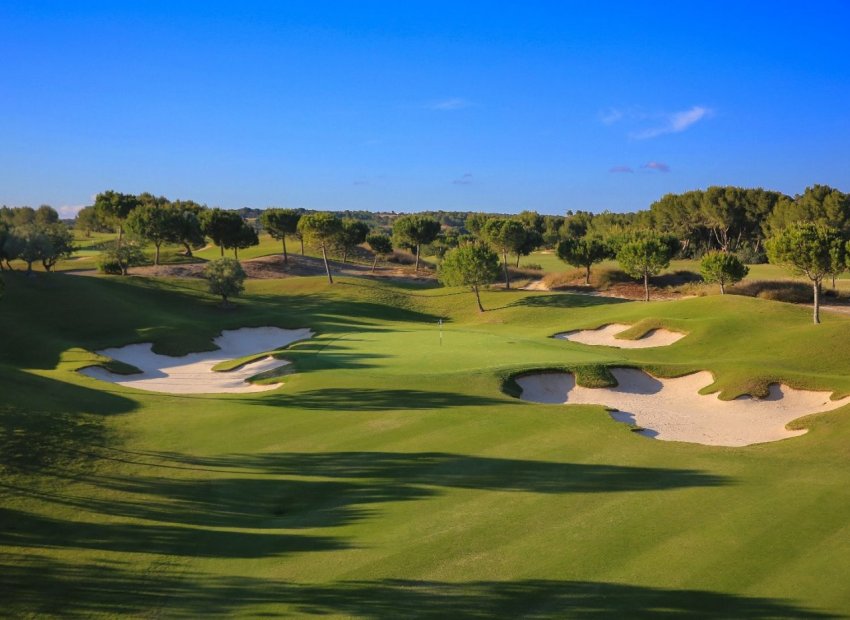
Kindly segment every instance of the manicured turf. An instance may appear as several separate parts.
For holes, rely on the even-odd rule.
[[[812,326],[807,308],[742,297],[718,296],[648,304],[560,294],[494,291],[482,294],[488,312],[479,316],[469,292],[345,279],[330,287],[319,278],[252,281],[235,311],[221,311],[199,282],[14,274],[0,303],[0,411],[2,482],[0,498],[0,595],[7,615],[202,617],[209,614],[386,617],[650,617],[669,616],[781,618],[850,614],[850,469],[850,412],[845,409],[805,420],[812,432],[787,441],[736,449],[654,441],[636,435],[597,408],[536,405],[518,401],[501,391],[504,379],[521,369],[635,364],[671,375],[701,368],[714,371],[727,398],[780,378],[797,386],[850,391],[850,318],[827,313],[822,326]],[[177,354],[205,348],[221,329],[257,325],[313,328],[319,336],[290,350],[295,369],[281,389],[261,394],[181,397],[147,393],[98,382],[73,372],[102,347],[153,340],[159,352]],[[548,337],[557,332],[615,322],[640,323],[642,329],[663,325],[691,335],[663,349],[597,349]]]

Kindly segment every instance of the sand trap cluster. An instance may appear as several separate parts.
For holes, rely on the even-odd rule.
[[[636,340],[618,339],[614,337],[632,327],[625,324],[609,324],[595,330],[583,330],[571,331],[557,334],[553,337],[589,345],[599,345],[623,348],[646,348],[670,345],[685,337],[685,334],[668,330],[662,328],[651,330],[642,337]]]
[[[227,372],[218,372],[211,370],[219,363],[276,350],[297,341],[313,337],[309,329],[290,330],[273,327],[260,327],[224,331],[212,341],[220,348],[214,351],[195,353],[180,357],[174,357],[153,353],[151,343],[135,344],[98,351],[100,355],[134,366],[143,372],[130,375],[115,374],[101,367],[82,368],[80,372],[90,377],[120,385],[150,391],[174,394],[258,392],[275,389],[277,384],[261,385],[246,382],[253,376],[288,364],[290,362],[269,357],[246,364]]]
[[[687,442],[721,446],[742,446],[773,441],[804,434],[806,430],[789,430],[784,427],[793,420],[811,414],[833,410],[850,403],[850,397],[832,401],[829,393],[800,390],[777,384],[771,385],[769,396],[763,400],[745,396],[729,401],[720,400],[717,394],[699,395],[699,390],[713,383],[713,374],[704,371],[673,379],[655,378],[640,370],[620,368],[611,370],[619,385],[614,388],[587,388],[576,385],[574,375],[567,373],[541,373],[519,377],[516,381],[522,389],[521,400],[542,403],[591,404],[606,406],[612,410],[611,415],[614,419],[642,427],[641,434],[662,440]]]

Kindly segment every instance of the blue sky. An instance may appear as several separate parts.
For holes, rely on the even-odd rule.
[[[850,3],[821,3],[365,2],[0,2],[0,205],[51,204],[68,213],[100,191],[150,192],[226,207],[300,206],[317,209],[537,211],[556,214],[572,209],[627,211],[644,208],[663,194],[719,184],[761,186],[793,194],[816,182],[850,190]]]

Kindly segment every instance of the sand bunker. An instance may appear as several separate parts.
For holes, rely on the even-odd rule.
[[[788,430],[784,426],[793,420],[809,414],[833,410],[850,403],[850,397],[833,401],[828,392],[797,390],[784,385],[772,384],[768,398],[760,399],[745,396],[729,401],[720,400],[717,394],[701,395],[697,391],[714,382],[711,373],[705,371],[678,378],[668,379],[655,378],[639,369],[611,369],[619,385],[615,388],[586,388],[576,385],[574,375],[567,373],[542,373],[523,376],[515,379],[522,389],[521,400],[542,403],[592,404],[608,406],[614,419],[642,427],[641,434],[662,440],[687,442],[721,446],[742,446],[773,441],[804,434],[806,430]]]
[[[589,345],[599,345],[623,348],[647,348],[671,345],[687,335],[661,328],[648,331],[643,337],[635,340],[617,339],[615,335],[620,334],[632,326],[624,324],[609,324],[594,330],[580,330],[561,333],[553,337]]]
[[[119,375],[100,367],[83,368],[79,371],[87,376],[120,385],[150,391],[173,394],[228,393],[256,392],[276,389],[277,384],[259,385],[245,381],[256,375],[288,364],[290,362],[269,357],[246,364],[230,371],[216,372],[211,369],[219,363],[272,351],[297,341],[309,338],[314,334],[308,329],[289,330],[272,327],[260,327],[224,331],[212,341],[220,348],[214,351],[195,353],[180,357],[174,357],[153,353],[151,343],[135,344],[98,351],[100,355],[135,366],[143,372],[130,375]]]

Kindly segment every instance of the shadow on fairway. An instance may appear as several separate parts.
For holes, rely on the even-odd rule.
[[[446,493],[448,489],[552,494],[657,491],[695,487],[718,487],[733,483],[727,478],[692,470],[567,463],[481,457],[441,453],[397,453],[363,452],[315,454],[282,454],[204,458],[170,454],[139,454],[103,449],[107,456],[113,453],[120,462],[138,464],[138,473],[128,477],[94,475],[74,477],[107,491],[106,500],[101,493],[72,494],[66,491],[39,491],[5,485],[13,493],[74,510],[163,524],[137,527],[138,549],[130,539],[132,527],[105,525],[64,523],[68,533],[57,536],[63,525],[31,514],[23,520],[31,525],[16,526],[17,519],[5,518],[8,529],[0,533],[0,545],[89,547],[97,540],[105,549],[180,554],[180,544],[207,540],[200,556],[246,557],[242,554],[273,555],[291,550],[312,551],[329,547],[330,540],[296,540],[283,536],[276,546],[273,534],[267,540],[252,532],[239,533],[173,528],[175,524],[204,528],[237,528],[259,530],[337,527],[377,516],[385,503],[422,500]],[[174,478],[175,469],[227,474],[214,478]]]
[[[173,525],[153,525],[134,523],[95,523],[78,520],[62,520],[12,509],[0,508],[0,547],[22,547],[32,551],[38,549],[82,549],[126,553],[137,553],[206,558],[255,558],[286,555],[299,552],[312,552],[348,548],[343,539],[295,534],[261,533],[246,531],[223,531],[182,527]],[[99,509],[97,502],[86,501],[79,506],[80,510]]]
[[[245,398],[241,400],[251,404],[297,408],[301,409],[356,412],[363,411],[421,410],[466,407],[471,406],[501,406],[515,404],[505,400],[481,396],[466,395],[461,393],[404,389],[333,388],[327,388],[294,393],[280,393],[268,394],[258,398]],[[343,360],[335,359],[334,362],[342,364],[341,368],[358,367],[355,362],[349,362],[354,365],[346,366]],[[326,360],[322,365],[329,364],[332,360]]]
[[[445,582],[386,579],[367,581],[347,581],[316,585],[243,577],[220,577],[176,570],[165,565],[144,573],[131,571],[122,563],[75,564],[22,555],[8,555],[0,559],[0,586],[6,610],[12,615],[37,614],[59,614],[65,616],[100,614],[161,615],[167,617],[197,617],[243,615],[274,617],[298,615],[330,615],[371,619],[394,618],[575,618],[579,619],[685,617],[708,619],[733,618],[748,619],[833,618],[837,616],[798,606],[790,601],[751,597],[701,590],[678,590],[602,582],[549,580]]]
[[[103,423],[103,416],[131,412],[138,404],[124,397],[59,381],[0,365],[0,472],[35,471],[48,466],[66,466],[80,458],[80,450],[107,442],[107,432]]]

